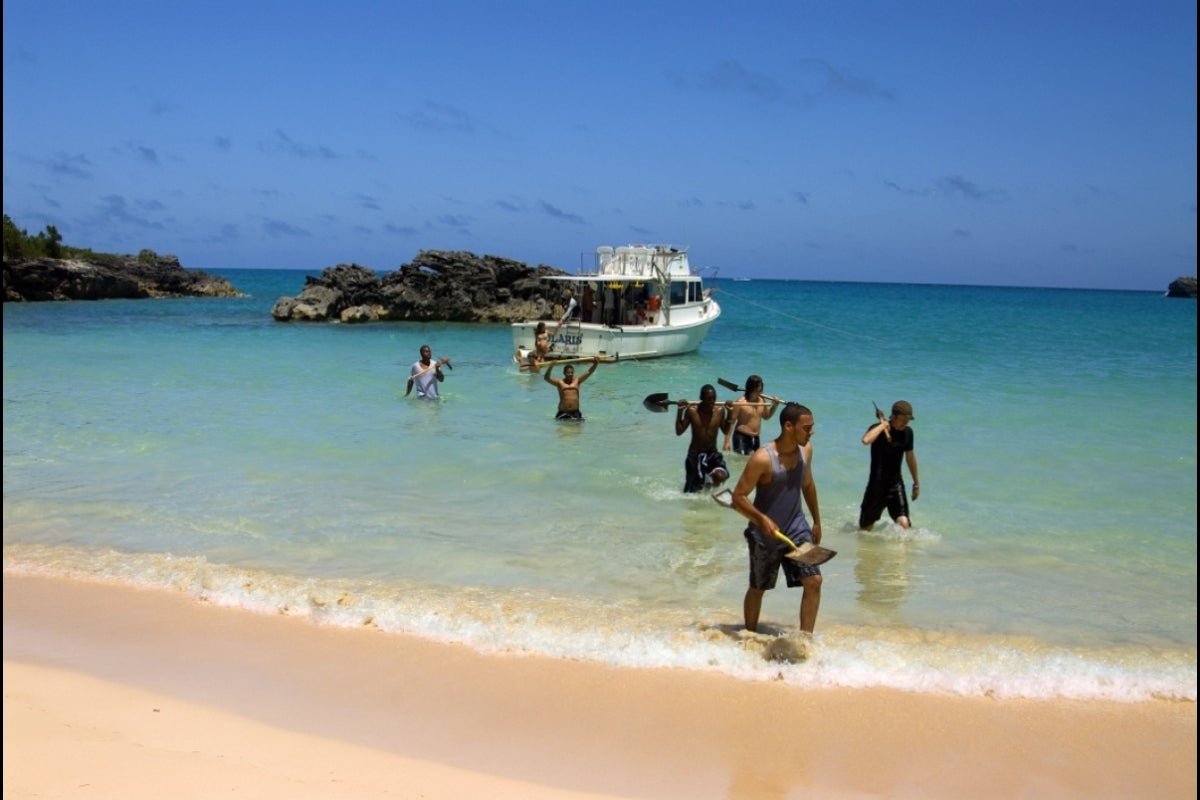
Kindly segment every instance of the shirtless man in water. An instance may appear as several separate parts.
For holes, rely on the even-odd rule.
[[[772,403],[769,407],[765,406],[763,391],[764,386],[763,379],[757,375],[751,375],[746,379],[744,396],[733,402],[730,413],[732,423],[726,428],[723,446],[724,451],[734,450],[741,455],[751,455],[760,445],[761,421],[771,418],[779,407],[780,402],[778,398],[770,398]]]
[[[593,362],[587,371],[576,380],[573,365],[564,366],[562,379],[552,377],[554,362],[550,361],[543,378],[548,383],[553,384],[558,390],[559,400],[556,420],[572,420],[583,421],[579,400],[579,388],[582,383],[595,372],[600,361],[599,356],[593,356]]]
[[[685,400],[678,401],[679,408],[675,424],[677,437],[691,428],[692,435],[685,461],[685,493],[699,492],[706,486],[718,487],[728,479],[729,472],[722,455],[717,449],[717,432],[728,431],[729,417],[729,404],[717,405],[716,400],[716,389],[709,383],[700,389],[700,400],[697,405]]]

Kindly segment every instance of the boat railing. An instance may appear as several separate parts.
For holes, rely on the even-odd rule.
[[[594,269],[598,275],[618,275],[636,277],[660,278],[672,274],[694,274],[688,265],[686,248],[664,245],[649,245],[635,244],[621,247],[602,246],[597,248],[594,254]],[[585,261],[581,256],[581,265]]]
[[[641,254],[619,253],[599,265],[600,274],[640,277],[645,277],[653,272],[648,258],[640,258]]]

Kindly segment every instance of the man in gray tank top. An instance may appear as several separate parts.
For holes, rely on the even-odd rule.
[[[822,536],[817,490],[811,470],[812,453],[811,438],[814,425],[812,412],[802,404],[788,403],[780,414],[781,435],[751,455],[733,492],[733,507],[751,521],[744,534],[748,544],[750,569],[749,584],[744,600],[745,627],[752,632],[757,630],[763,594],[775,586],[779,569],[783,566],[788,588],[802,587],[802,595],[799,614],[800,629],[810,635],[814,630],[820,602],[822,579],[819,567],[801,563],[785,557],[793,548],[778,537],[784,536],[797,547],[806,541],[819,546]],[[802,498],[812,516],[811,529],[804,515]]]

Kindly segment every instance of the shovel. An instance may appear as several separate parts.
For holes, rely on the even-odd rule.
[[[435,361],[428,366],[422,369],[416,373],[409,376],[412,380],[426,373],[436,369],[443,365],[452,370],[453,368],[449,359],[445,359],[444,363],[441,360]]]
[[[777,529],[773,531],[773,535],[789,546],[791,550],[786,557],[797,562],[812,566],[817,566],[826,562],[836,556],[837,552],[806,541],[798,546],[783,533]],[[726,489],[711,495],[712,499],[724,507],[733,509],[732,496],[732,490]]]
[[[562,364],[568,364],[594,361],[591,355],[586,357],[578,357],[558,359],[552,358],[548,358],[540,362],[543,366],[548,366]],[[619,360],[619,354],[613,357],[600,357],[598,363],[617,363]]]
[[[533,369],[537,371],[544,367],[548,367],[561,364],[570,364],[582,362],[590,362],[593,360],[591,356],[586,357],[564,358],[560,359],[548,358],[531,365],[528,361],[521,362],[518,351],[513,357],[519,364],[519,370],[526,370]],[[619,363],[619,353],[612,357],[600,357],[598,364]]]
[[[718,377],[718,384],[727,389],[744,394],[745,389],[737,384]],[[762,397],[777,403],[786,403],[781,398],[766,394],[762,394]]]
[[[668,393],[656,393],[648,395],[642,402],[645,408],[653,412],[659,413],[666,412],[670,406],[675,405],[680,401],[669,399]]]
[[[654,393],[646,397],[643,401],[644,407],[653,412],[665,412],[670,407],[678,404],[681,400],[670,400],[668,393]],[[701,401],[694,401],[688,400],[689,405],[699,405]],[[771,404],[767,403],[758,403],[749,405],[766,406]],[[715,405],[722,406],[726,404],[719,402]]]

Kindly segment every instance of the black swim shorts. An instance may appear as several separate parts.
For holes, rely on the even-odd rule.
[[[891,484],[883,483],[869,483],[865,491],[860,507],[859,527],[864,529],[872,525],[881,518],[883,510],[887,509],[890,517],[893,521],[902,516],[911,518],[909,511],[907,498],[903,481],[897,481]]]
[[[760,447],[760,437],[757,435],[751,435],[735,430],[732,437],[732,447],[734,451],[742,455],[750,455]]]
[[[688,493],[700,492],[708,483],[716,483],[712,476],[718,470],[723,471],[727,479],[730,473],[723,456],[720,452],[714,450],[705,452],[689,452],[685,458],[685,486],[683,492]]]
[[[760,544],[751,527],[743,531],[748,544],[749,566],[749,586],[754,589],[767,590],[775,588],[779,569],[782,565],[787,587],[792,588],[801,586],[803,578],[821,574],[820,567],[808,565],[786,557],[790,549],[781,542],[778,546],[773,543],[768,545]],[[812,537],[810,533],[798,537],[797,544],[812,542]]]

